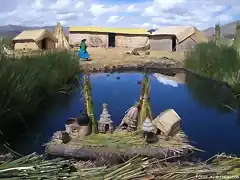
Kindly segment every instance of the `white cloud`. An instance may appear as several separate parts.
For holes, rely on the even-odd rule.
[[[106,21],[109,23],[115,23],[123,19],[123,17],[117,16],[113,16],[109,17],[110,18]]]
[[[140,10],[141,9],[136,8],[134,4],[130,5],[127,7],[126,13],[127,12],[136,12]]]
[[[62,21],[66,26],[77,25],[94,25],[101,26],[124,27],[139,27],[154,28],[167,25],[194,25],[201,29],[213,26],[218,22],[221,24],[227,23],[234,20],[234,18],[240,13],[240,5],[239,0],[193,0],[189,1],[185,0],[147,0],[143,2],[124,4],[116,0],[109,1],[91,0],[12,0],[10,1],[2,1],[0,8],[0,19],[1,25],[16,24],[30,26],[39,26],[56,24],[57,21]]]
[[[33,3],[33,8],[36,9],[42,9],[43,7],[42,1],[40,0],[36,0],[34,4]]]
[[[151,25],[150,23],[144,23],[140,26],[142,27],[146,27],[145,28],[152,26]]]
[[[143,13],[142,16],[158,16],[158,12],[153,8],[155,7],[150,6],[146,8],[145,8]]]
[[[50,9],[57,10],[62,10],[68,8],[70,8],[68,7],[72,5],[72,4],[71,0],[57,0],[55,3],[50,6]]]
[[[84,2],[82,1],[80,1],[75,4],[75,8],[80,8],[84,7]]]
[[[119,8],[119,6],[115,5],[116,6],[106,7],[105,6],[105,5],[96,4],[92,4],[91,7],[90,11],[91,11],[94,16],[100,16],[105,13],[111,13],[118,12]]]
[[[185,2],[187,0],[154,0],[153,5],[156,10],[167,10],[176,6]]]
[[[233,17],[225,14],[223,14],[216,17],[217,22],[218,21],[224,23],[228,22],[233,21]]]

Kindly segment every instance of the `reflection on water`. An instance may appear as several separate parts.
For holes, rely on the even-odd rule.
[[[165,85],[153,75],[151,77],[151,99],[153,116],[156,116],[164,110],[172,108],[179,114],[182,119],[182,128],[197,147],[207,151],[206,153],[201,153],[200,156],[206,158],[220,152],[233,153],[240,156],[240,128],[237,124],[237,114],[221,105],[226,104],[233,106],[236,104],[227,89],[197,78],[192,76],[187,76],[186,79],[187,84],[177,84],[177,86]],[[55,131],[63,129],[65,121],[70,117],[77,116],[83,107],[83,100],[81,96],[81,88],[79,87],[71,96],[59,101],[30,119],[30,121],[36,123],[28,123],[28,132],[24,134],[23,129],[19,132],[10,129],[5,137],[14,149],[22,153],[28,153],[34,151],[43,152],[44,148],[41,145],[49,140]],[[107,103],[109,112],[112,116],[115,126],[119,124],[124,115],[125,111],[139,99],[140,89],[141,85],[137,82],[142,81],[143,75],[139,73],[116,73],[109,76],[106,74],[97,74],[91,75],[92,92],[96,118],[99,119],[102,109],[102,103]]]
[[[185,79],[187,87],[192,94],[194,98],[206,106],[210,108],[215,108],[221,112],[232,112],[231,108],[236,109],[237,107],[237,101],[232,92],[227,86],[219,84],[220,83],[214,83],[210,80],[202,79],[190,74],[188,74]]]
[[[177,82],[170,79],[168,79],[164,76],[158,73],[154,73],[153,75],[157,78],[158,81],[164,85],[169,85],[173,87],[178,87],[178,83]]]

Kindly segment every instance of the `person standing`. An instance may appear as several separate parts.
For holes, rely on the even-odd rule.
[[[80,51],[79,49],[78,55],[80,58],[88,60],[89,59],[89,55],[87,51],[86,39],[83,39],[81,42],[80,47]]]

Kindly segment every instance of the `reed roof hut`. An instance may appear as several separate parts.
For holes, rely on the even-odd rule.
[[[44,50],[55,49],[55,43],[57,42],[57,38],[53,35],[53,33],[46,29],[40,29],[36,30],[26,30],[21,33],[13,39],[14,49],[15,50]]]
[[[54,31],[54,35],[58,40],[55,45],[57,49],[64,49],[69,50],[71,48],[66,38],[60,22],[57,22],[57,24]]]
[[[108,112],[107,108],[107,104],[104,103],[102,106],[103,106],[103,110],[101,116],[100,114],[100,119],[98,123],[98,129],[100,133],[104,133],[111,132],[109,133],[113,132],[113,121],[111,120],[111,116]]]
[[[148,41],[150,33],[146,29],[140,28],[115,28],[97,27],[73,26],[69,28],[69,43],[72,45],[79,45],[82,39],[86,39],[87,41],[88,46],[93,47],[119,47],[132,48],[141,47],[145,45]]]
[[[166,110],[159,115],[152,121],[153,125],[155,125],[157,129],[157,134],[159,133],[164,136],[168,137],[169,136],[173,136],[180,132],[181,132],[181,119],[177,113],[172,109],[167,109],[169,110]]]
[[[133,131],[137,129],[137,121],[138,117],[139,109],[140,104],[138,103],[136,103],[136,104],[129,108],[125,113],[126,113],[119,126],[119,128],[123,130],[124,129],[128,129],[128,131]]]
[[[185,52],[189,50],[197,44],[200,43],[204,42],[208,42],[208,38],[200,31],[195,27],[191,26],[165,26],[167,27],[162,27],[157,30],[153,32],[152,32],[150,40],[150,49],[153,50],[172,51]]]

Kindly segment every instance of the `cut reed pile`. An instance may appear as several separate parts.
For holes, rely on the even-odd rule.
[[[39,56],[24,56],[20,58],[12,57],[7,57],[3,54],[0,54],[0,82],[1,86],[0,97],[0,116],[1,122],[16,118],[20,115],[30,114],[34,112],[38,107],[40,103],[44,100],[57,95],[61,93],[65,93],[71,89],[72,79],[78,75],[79,69],[79,64],[77,60],[70,54],[66,52],[60,52],[56,53],[49,53]]]
[[[221,154],[215,156],[204,162],[195,163],[193,162],[181,162],[183,163],[178,162],[172,163],[156,161],[152,163],[150,168],[152,173],[156,179],[169,180],[178,180],[201,179],[239,179],[240,177],[240,158],[237,157],[227,156],[225,154]]]
[[[206,179],[218,179],[217,176],[221,179],[230,179],[238,179],[240,176],[240,158],[228,156],[223,154],[215,156],[209,160],[201,163],[181,162],[175,162],[173,163],[167,162],[167,159],[162,160],[148,159],[137,156],[121,164],[113,166],[108,166],[85,168],[82,165],[80,169],[73,168],[78,164],[72,160],[64,160],[60,158],[46,161],[42,155],[32,154],[16,160],[0,165],[0,178],[16,179],[63,179],[70,179],[77,180],[81,179],[96,180],[119,180],[144,179],[181,180],[205,178]]]

